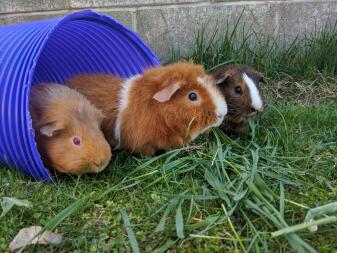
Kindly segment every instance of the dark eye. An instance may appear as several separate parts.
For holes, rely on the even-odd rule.
[[[77,136],[75,137],[73,137],[73,144],[76,146],[80,146],[81,142],[81,138]]]
[[[191,92],[191,94],[190,92],[188,96],[189,100],[194,101],[196,101],[198,98],[197,94],[193,92]]]
[[[242,95],[242,91],[241,87],[237,86],[234,88],[235,93],[241,95]]]

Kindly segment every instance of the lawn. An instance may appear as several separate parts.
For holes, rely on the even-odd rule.
[[[262,86],[266,104],[266,112],[250,122],[250,136],[240,139],[229,137],[217,130],[212,131],[189,146],[150,159],[131,155],[126,152],[115,154],[109,166],[102,174],[94,175],[61,176],[55,185],[36,182],[30,178],[6,168],[0,169],[0,197],[13,197],[30,201],[32,206],[28,208],[14,206],[0,221],[0,252],[6,252],[9,243],[21,228],[38,224],[65,236],[65,242],[59,246],[33,246],[28,248],[28,252],[207,252],[337,252],[337,30],[334,26],[304,38],[296,40],[287,47],[276,45],[274,40],[257,40],[256,44],[244,44],[249,35],[237,30],[228,30],[218,38],[218,30],[211,41],[203,41],[203,31],[197,34],[196,40],[188,56],[182,56],[175,51],[173,60],[187,58],[203,64],[209,69],[225,61],[249,64],[266,74],[267,80]]]

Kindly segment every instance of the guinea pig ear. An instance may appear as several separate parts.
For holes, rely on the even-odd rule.
[[[44,125],[41,126],[39,131],[40,131],[41,134],[47,137],[53,137],[56,133],[58,131],[64,129],[64,126],[63,128],[62,124],[55,122],[51,122],[53,123],[48,123]]]
[[[252,74],[256,79],[257,80],[259,81],[257,82],[265,82],[265,79],[263,74],[257,71],[253,71]]]
[[[259,82],[261,82],[265,83],[265,78],[263,74],[259,72],[257,73],[259,77],[258,81],[259,79]]]
[[[229,73],[224,73],[226,74],[216,77],[215,76],[216,85],[224,85],[228,79],[229,79],[230,75]]]
[[[178,83],[173,83],[159,91],[152,97],[159,102],[163,103],[164,102],[169,101],[173,94],[179,89],[180,89],[180,84]]]

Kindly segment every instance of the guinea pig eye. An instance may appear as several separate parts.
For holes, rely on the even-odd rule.
[[[75,138],[74,136],[72,140],[74,145],[76,146],[80,146],[81,142],[81,141],[80,137],[76,136]]]
[[[241,95],[243,94],[241,87],[237,86],[234,88],[235,93]]]
[[[197,94],[193,92],[191,92],[191,94],[190,92],[188,96],[189,100],[194,101],[196,101],[198,98]]]

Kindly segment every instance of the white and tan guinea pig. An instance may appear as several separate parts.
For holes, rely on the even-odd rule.
[[[143,75],[135,76],[125,80],[115,76],[91,74],[77,76],[67,81],[66,84],[82,93],[95,105],[104,112],[105,116],[102,129],[111,145],[145,155],[152,155],[159,151],[165,151],[173,148],[182,147],[210,128],[219,126],[227,112],[227,108],[225,100],[216,86],[214,79],[207,75],[202,66],[189,63],[180,62],[175,64],[152,68],[145,71]]]
[[[243,135],[248,127],[248,117],[254,116],[263,111],[263,100],[259,83],[264,79],[263,75],[250,67],[245,65],[235,64],[230,64],[216,69],[211,74],[215,79],[218,86],[225,97],[228,108],[228,113],[220,127],[221,130],[228,134],[234,134]]]
[[[63,85],[55,84],[38,84],[32,86],[30,97],[30,111],[34,130],[35,130],[37,146],[45,166],[64,173],[82,173],[87,172],[96,173],[102,171],[107,165],[111,157],[111,149],[100,128],[103,118],[103,114],[82,95],[76,91],[69,88]]]

